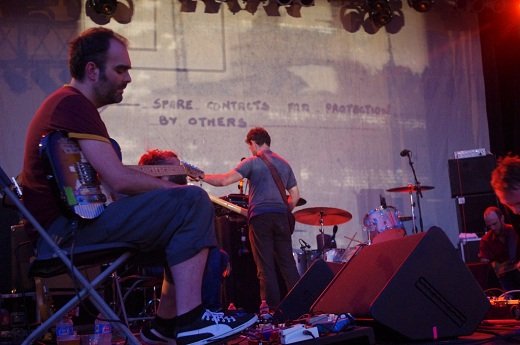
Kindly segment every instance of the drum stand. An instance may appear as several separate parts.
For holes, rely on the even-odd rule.
[[[415,204],[413,196],[413,190],[411,187],[410,190],[409,194],[410,200],[411,214],[412,220],[412,233],[417,233],[416,219],[415,212]]]
[[[421,207],[420,202],[420,198],[422,198],[421,185],[417,178],[416,172],[415,171],[414,164],[411,159],[411,154],[407,154],[410,166],[415,180],[415,185],[410,187],[410,197],[413,226],[413,233],[417,233],[418,231],[416,224],[416,218],[414,212],[415,204],[413,200],[413,191],[416,190],[416,196],[419,216],[420,230],[423,233],[423,224]]]
[[[319,228],[319,232],[321,236],[321,240],[322,244],[321,248],[322,248],[320,255],[320,256],[324,261],[325,259],[325,246],[326,244],[324,230],[324,215],[323,211],[320,211]]]
[[[370,228],[367,227],[366,232],[367,230],[367,244],[370,245],[372,244],[371,232]]]

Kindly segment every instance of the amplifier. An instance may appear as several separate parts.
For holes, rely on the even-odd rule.
[[[483,148],[479,148],[477,149],[472,149],[468,150],[456,151],[454,153],[454,158],[457,159],[469,158],[473,157],[484,156],[486,155],[486,150]]]
[[[493,193],[490,183],[491,174],[496,165],[496,159],[494,155],[486,155],[484,156],[480,156],[461,159],[449,159],[448,162],[450,185],[452,197],[473,195],[478,194]]]

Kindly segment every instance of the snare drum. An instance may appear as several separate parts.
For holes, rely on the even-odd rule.
[[[325,261],[328,262],[345,262],[344,259],[345,251],[347,250],[343,249],[334,248],[326,251],[324,257],[325,255]]]
[[[372,210],[365,216],[363,220],[363,224],[367,231],[376,233],[380,233],[390,229],[405,229],[402,223],[399,219],[399,211],[395,207],[389,206],[385,208],[380,206],[377,208]]]

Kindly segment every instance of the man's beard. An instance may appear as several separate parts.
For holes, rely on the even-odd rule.
[[[101,83],[100,87],[96,89],[96,94],[101,103],[104,105],[119,103],[123,100],[123,94],[116,91],[120,89],[118,88],[114,88],[114,85],[110,83],[103,70],[100,74],[100,79],[99,79]]]

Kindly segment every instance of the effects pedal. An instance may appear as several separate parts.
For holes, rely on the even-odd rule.
[[[520,320],[520,301],[515,299],[505,299],[500,297],[498,298],[491,298],[489,301],[491,305],[490,309],[486,315],[485,319],[513,319]]]
[[[302,341],[315,339],[319,338],[319,333],[317,327],[309,327],[309,328],[302,324],[298,324],[288,328],[284,329],[280,331],[280,340],[281,344],[289,344]]]

